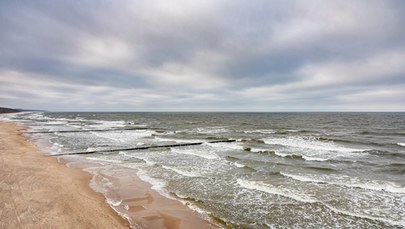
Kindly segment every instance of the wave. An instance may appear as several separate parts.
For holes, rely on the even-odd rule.
[[[239,168],[242,168],[246,166],[246,165],[241,164],[237,162],[234,162],[234,165]]]
[[[106,200],[108,204],[114,207],[116,207],[120,205],[123,201],[124,200],[116,200],[106,197]]]
[[[285,135],[293,133],[309,133],[312,131],[304,130],[296,130],[290,129],[288,130],[277,130],[276,129],[275,134],[281,135]]]
[[[274,130],[268,129],[266,130],[246,130],[242,132],[247,133],[249,134],[252,133],[267,134],[273,134],[277,132]]]
[[[232,151],[234,150],[239,151],[243,151],[243,147],[239,144],[235,143],[232,144],[228,143],[220,143],[222,142],[216,143],[211,143],[207,142],[202,144],[204,145],[202,146],[208,146],[221,151]]]
[[[381,171],[397,174],[404,174],[405,176],[405,165],[401,165],[404,167],[397,169],[393,168],[389,169],[385,169]]]
[[[238,162],[234,162],[233,165],[239,168],[242,168],[249,171],[253,172],[257,171],[257,170],[249,166],[242,164]]]
[[[385,165],[381,166],[381,171],[397,174],[405,174],[405,162],[403,163],[392,163]]]
[[[175,200],[166,189],[166,182],[163,181],[159,179],[154,178],[150,176],[144,171],[140,169],[139,168],[137,173],[136,171],[136,175],[143,181],[153,186],[150,188],[156,191],[163,196],[170,199],[174,199]]]
[[[68,122],[69,121],[61,120],[55,120],[51,121],[47,121],[47,122],[41,125],[45,126],[63,126],[67,124]]]
[[[221,127],[199,127],[194,129],[193,129],[189,132],[193,133],[204,134],[212,134],[225,133],[229,132],[229,130],[225,128]]]
[[[285,158],[296,159],[302,159],[302,160],[304,159],[302,155],[294,154],[288,154],[277,152],[275,152],[275,155]]]
[[[362,180],[358,178],[353,178],[346,176],[336,176],[338,175],[333,176],[329,175],[330,176],[314,177],[291,174],[280,172],[283,176],[299,181],[315,183],[324,184],[343,186],[351,188],[358,188],[370,190],[375,191],[384,191],[394,193],[405,193],[405,187],[402,187],[392,182],[381,182],[370,180]]]
[[[225,156],[225,159],[232,161],[240,161],[241,159],[236,157],[230,156]]]
[[[209,136],[211,137],[207,137],[206,140],[213,141],[226,141],[231,140],[229,138],[221,137],[215,137]]]
[[[326,142],[341,143],[346,144],[344,143],[354,144],[358,144],[370,146],[370,145],[377,146],[383,146],[390,145],[390,143],[379,143],[371,141],[366,141],[362,139],[363,140],[347,139],[342,139],[330,137],[320,136],[322,137],[317,137],[318,140]]]
[[[64,145],[60,144],[56,142],[54,142],[50,148],[51,154],[58,154],[62,153],[62,152]]]
[[[302,156],[303,159],[307,161],[322,161],[320,162],[324,161],[328,161],[330,159],[328,158],[313,157],[306,156]]]
[[[392,163],[388,165],[393,166],[404,167],[405,169],[405,162],[403,163]]]
[[[350,148],[339,145],[336,144],[332,142],[328,142],[320,141],[317,138],[313,137],[294,137],[290,136],[292,137],[282,138],[271,138],[263,139],[266,144],[271,145],[279,145],[291,148],[306,149],[308,149],[314,151],[325,151],[345,153],[360,152],[364,151],[366,149],[360,149]]]
[[[92,122],[99,128],[108,128],[121,127],[125,127],[126,125],[125,121],[116,121],[98,120],[86,120]],[[77,117],[76,116],[76,121],[79,120],[84,120],[83,118]]]
[[[201,177],[201,175],[194,172],[179,170],[181,169],[171,167],[169,166],[165,166],[163,165],[162,167],[169,170],[173,171],[183,176],[189,177],[193,177],[193,178],[197,177]]]
[[[139,160],[144,163],[145,163],[150,166],[160,166],[159,164],[155,162],[143,157],[139,155],[134,155],[131,153],[127,151],[120,151],[119,154],[124,155],[124,156],[138,160]],[[121,166],[126,166],[125,164]],[[132,168],[131,165],[130,168]]]
[[[260,144],[265,144],[265,143],[264,141],[260,139],[247,138],[245,139],[241,139],[237,141],[240,142],[249,143]]]
[[[275,155],[285,158],[300,160],[313,161],[321,161],[321,162],[330,160],[329,158],[313,157],[308,156],[299,154],[288,154],[279,152],[275,152]]]
[[[192,150],[175,148],[171,148],[171,151],[178,154],[182,154],[195,156],[211,160],[220,159],[220,157],[215,153],[211,151],[207,150],[200,150],[194,149]]]
[[[146,130],[133,130],[129,131],[124,132],[126,133],[120,132],[113,132],[115,131],[109,132],[89,132],[92,134],[98,137],[111,140],[116,142],[129,143],[132,141],[139,139],[148,137],[152,136],[153,132],[154,131]]]
[[[404,146],[405,148],[405,143],[401,142],[397,143],[397,145],[402,146]]]
[[[368,151],[364,151],[364,153],[367,153],[371,155],[384,156],[401,157],[405,157],[405,153],[395,152],[386,151],[376,150],[366,150]]]
[[[276,152],[271,150],[256,148],[246,148],[251,150],[245,150],[245,151],[259,154],[270,155],[275,155]]]
[[[301,202],[308,203],[313,203],[318,202],[317,200],[313,198],[300,193],[297,193],[290,190],[284,188],[280,188],[260,181],[254,181],[239,179],[237,179],[237,183],[242,187],[247,189],[260,191],[265,192],[267,193],[281,196]]]
[[[122,160],[118,160],[110,159],[95,157],[87,157],[87,159],[91,160],[89,161],[98,162],[105,162],[119,164],[123,162]]]
[[[182,196],[182,195],[175,192],[170,192],[170,194],[177,198],[182,200],[185,201],[190,202],[188,201],[192,202],[203,203],[205,202],[202,200],[187,196]]]
[[[386,132],[370,131],[362,131],[358,132],[358,134],[365,135],[375,135],[379,136],[383,135],[387,136],[385,135],[392,136],[405,136],[405,132]]]
[[[335,169],[327,167],[321,167],[313,166],[309,166],[305,168],[316,170],[323,171],[336,171]]]
[[[351,212],[344,210],[339,209],[332,206],[323,202],[321,202],[322,204],[334,212],[350,216],[358,218],[367,219],[375,221],[383,222],[390,225],[400,226],[404,226],[405,224],[405,220],[399,221],[390,220],[385,218],[370,216],[362,214]]]

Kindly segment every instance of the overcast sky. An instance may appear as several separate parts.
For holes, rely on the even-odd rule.
[[[177,1],[99,0],[74,1],[70,0],[30,0],[24,1],[0,0],[0,106],[61,111],[405,111],[405,1],[391,0],[337,0],[333,1],[317,0],[262,0],[181,0]]]

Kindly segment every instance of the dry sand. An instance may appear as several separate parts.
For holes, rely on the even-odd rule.
[[[41,151],[20,135],[19,131],[25,128],[10,122],[0,122],[0,228],[129,228],[129,223],[121,217],[107,204],[103,195],[92,190],[89,186],[89,182],[92,176],[78,168],[69,168],[59,162],[54,158],[43,155]],[[133,224],[145,228],[215,228],[216,226],[203,219],[197,214],[178,201],[165,198],[155,191],[150,189],[150,185],[142,181],[135,176],[123,176],[113,182],[122,188],[117,193],[126,205],[126,209],[121,208],[120,210],[127,211]],[[122,170],[123,174],[129,174]]]
[[[0,228],[129,228],[129,223],[112,210],[106,202],[102,194],[94,192],[88,185],[91,176],[79,169],[72,169],[58,163],[56,159],[44,156],[37,148],[28,142],[17,132],[23,128],[13,123],[0,122]]]

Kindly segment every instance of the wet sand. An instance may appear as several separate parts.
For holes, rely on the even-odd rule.
[[[129,220],[133,226],[144,228],[215,228],[216,226],[205,220],[198,214],[192,211],[185,205],[176,200],[169,199],[152,190],[149,184],[141,180],[134,174],[130,175],[127,169],[117,170],[114,175],[111,179],[119,189],[115,190],[114,195],[122,200],[121,204],[116,206],[115,210],[126,213],[128,220],[124,219],[115,212],[106,201],[103,195],[94,191],[89,185],[92,175],[83,171],[84,164],[76,163],[76,168],[68,168],[63,163],[59,163],[56,158],[46,156],[35,146],[22,137],[19,132],[25,128],[10,122],[0,122],[0,228],[130,228]],[[97,173],[109,172],[101,170]]]
[[[101,194],[93,191],[88,185],[91,176],[79,169],[71,169],[61,164],[54,158],[44,156],[37,148],[28,142],[24,137],[20,136],[18,131],[24,129],[8,122],[0,122],[0,228],[129,228],[129,223],[112,210]]]

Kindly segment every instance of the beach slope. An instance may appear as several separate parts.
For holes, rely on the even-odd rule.
[[[69,168],[57,162],[55,158],[45,156],[34,146],[18,133],[22,128],[13,123],[5,122],[0,122],[0,228],[128,228],[129,224],[108,206],[102,194],[94,192],[88,185],[91,176],[79,169]]]

